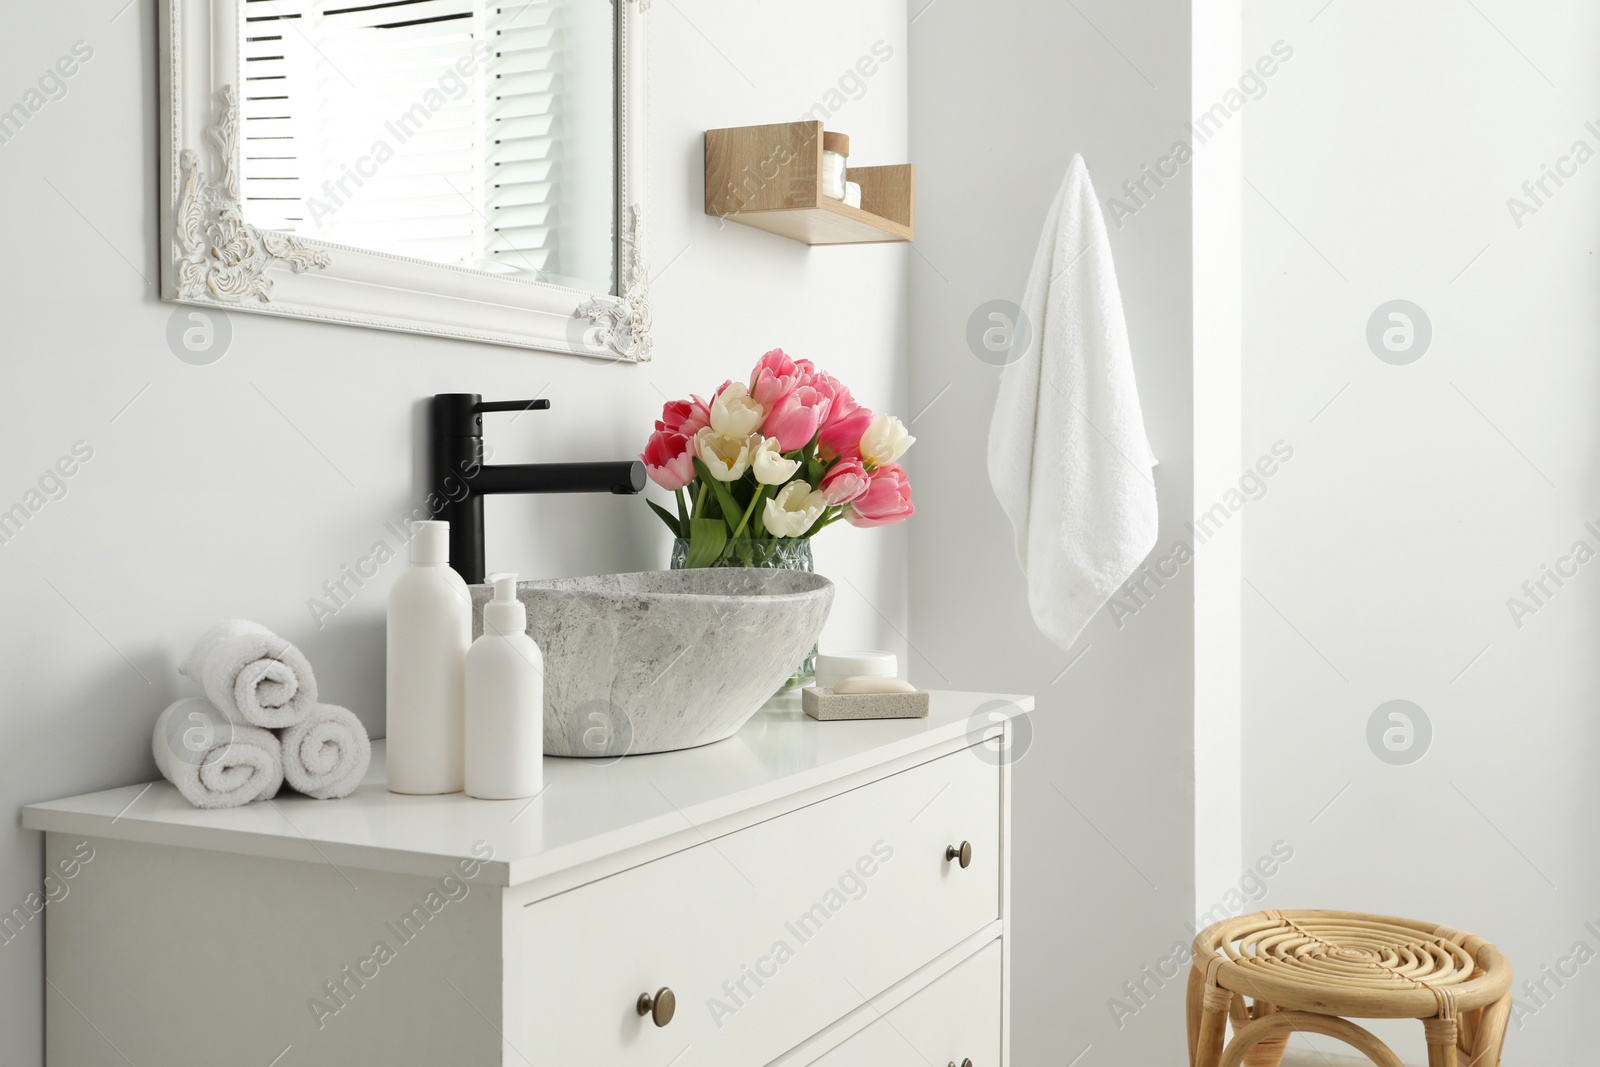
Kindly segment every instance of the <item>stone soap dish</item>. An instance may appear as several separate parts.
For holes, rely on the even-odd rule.
[[[929,715],[930,694],[924,691],[884,693],[836,693],[831,689],[812,686],[802,689],[802,708],[809,717],[821,721],[842,720],[905,718],[924,718]]]

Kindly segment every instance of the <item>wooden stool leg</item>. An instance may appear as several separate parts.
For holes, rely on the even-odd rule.
[[[1218,1067],[1221,1060],[1228,1022],[1229,1010],[1234,994],[1218,986],[1202,985],[1202,1009],[1194,1067]]]
[[[1242,1061],[1244,1067],[1278,1067],[1285,1052],[1290,1034],[1286,1032],[1280,1035],[1263,1039],[1249,1049]],[[1275,1013],[1276,1009],[1272,1004],[1259,1000],[1255,1000],[1255,1018],[1261,1019]]]
[[[1457,1045],[1458,1029],[1455,1017],[1445,1016],[1432,1018],[1423,1020],[1429,1057],[1429,1067],[1458,1067],[1458,1050]]]
[[[1473,1059],[1473,1048],[1475,1044],[1477,1032],[1482,1020],[1484,1009],[1476,1009],[1465,1013],[1460,1017],[1457,1044],[1461,1056],[1465,1058],[1464,1067],[1472,1067]]]
[[[1203,970],[1191,969],[1187,988],[1186,1003],[1187,1041],[1190,1067],[1195,1067],[1199,1035],[1203,1010],[1203,998],[1205,983]]]
[[[1287,1037],[1291,1032],[1320,1034],[1338,1039],[1361,1053],[1377,1067],[1405,1067],[1392,1051],[1367,1030],[1340,1017],[1324,1016],[1302,1011],[1284,1011],[1269,1014],[1250,1023],[1229,1042],[1222,1056],[1220,1067],[1243,1067],[1247,1055],[1259,1044],[1277,1037]]]
[[[1512,1005],[1509,993],[1496,1002],[1480,1010],[1472,1041],[1470,1058],[1464,1067],[1499,1067],[1503,1045]]]

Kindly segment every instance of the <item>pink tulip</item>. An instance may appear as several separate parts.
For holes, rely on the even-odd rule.
[[[649,437],[645,450],[639,457],[646,467],[648,476],[660,486],[669,491],[675,491],[689,484],[696,477],[692,439],[682,434],[664,430],[659,430]]]
[[[811,384],[815,374],[814,366],[807,360],[793,360],[780,349],[774,349],[763,356],[751,373],[750,393],[756,401],[769,409],[797,387]]]
[[[692,438],[699,429],[709,424],[709,411],[706,402],[697,396],[693,396],[688,400],[669,401],[664,407],[662,417],[655,425],[657,430]]]
[[[875,417],[870,410],[858,406],[850,413],[842,418],[830,419],[824,426],[819,437],[819,451],[825,459],[860,457],[860,443],[863,435],[871,425]]]
[[[870,478],[861,459],[844,459],[833,465],[823,477],[819,488],[828,506],[836,506],[849,503],[861,497],[870,488]]]
[[[826,460],[839,457],[858,458],[861,436],[872,423],[873,414],[855,401],[849,389],[830,374],[820,373],[813,387],[830,398],[829,412],[823,423],[819,440],[819,451]]]
[[[903,521],[915,514],[909,482],[902,468],[897,464],[890,464],[870,472],[870,486],[865,493],[851,503],[844,513],[845,520],[855,527],[866,528],[895,524]]]
[[[811,385],[830,399],[829,421],[833,421],[848,416],[859,406],[853,399],[848,388],[830,374],[823,372],[815,375]]]
[[[829,398],[812,386],[804,385],[795,388],[770,408],[761,431],[765,436],[777,438],[780,451],[787,452],[803,448],[808,445],[828,416],[830,405]]]

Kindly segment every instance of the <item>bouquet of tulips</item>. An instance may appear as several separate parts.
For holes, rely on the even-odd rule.
[[[652,501],[650,505],[678,538],[689,541],[687,566],[704,567],[748,557],[749,542],[813,536],[841,519],[859,528],[889,525],[908,519],[914,512],[908,479],[897,462],[914,440],[897,417],[876,415],[855,401],[847,387],[806,360],[794,360],[779,349],[762,356],[746,383],[726,381],[708,402],[697,396],[667,403],[641,456],[651,480],[676,496],[676,514]]]

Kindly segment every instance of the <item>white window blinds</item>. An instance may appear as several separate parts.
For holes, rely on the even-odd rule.
[[[604,145],[604,238],[596,256],[594,223],[576,231],[563,227],[564,206],[592,217],[595,189],[564,190],[564,170],[583,174],[588,167],[565,168],[570,150],[590,150],[592,133],[568,130],[564,75],[566,37],[593,36],[586,21],[565,18],[576,0],[245,0],[241,56],[241,172],[246,219],[255,225],[368,249],[495,271],[528,273],[563,284],[610,284],[610,144]],[[608,62],[601,73],[609,109],[611,74]],[[596,70],[580,78],[592,96]]]

